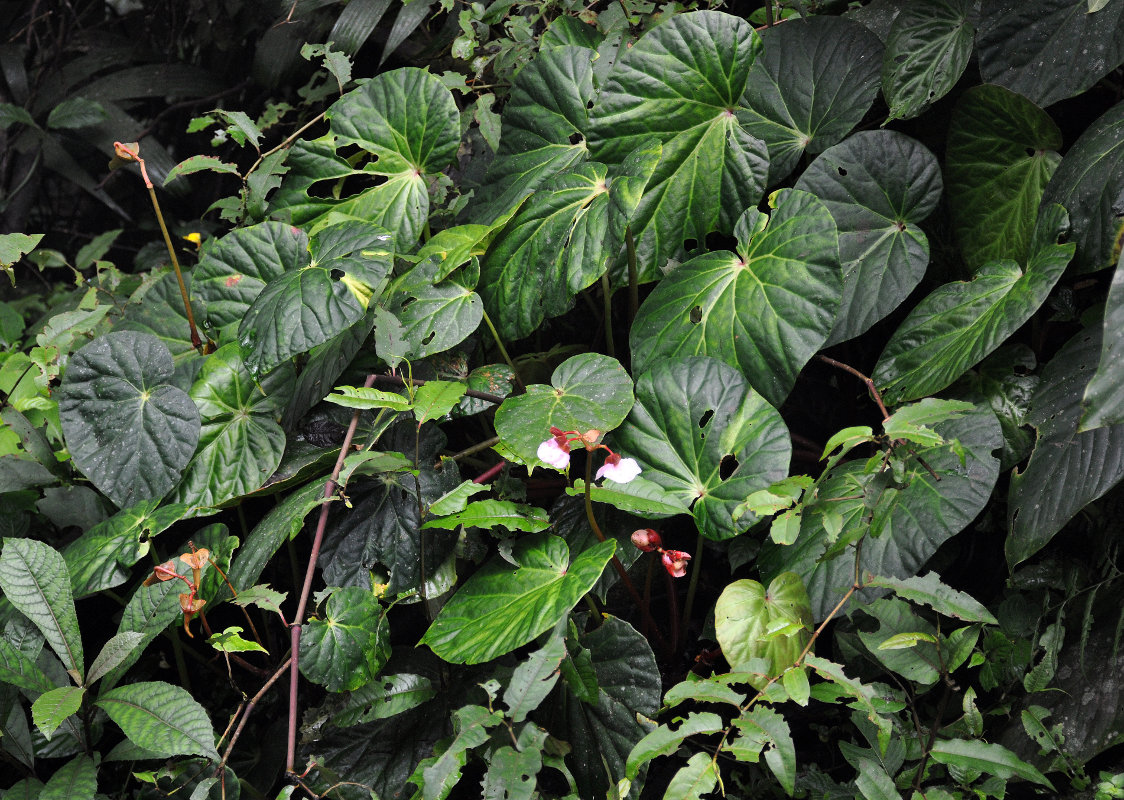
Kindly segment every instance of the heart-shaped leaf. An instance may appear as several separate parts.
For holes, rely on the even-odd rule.
[[[724,588],[715,607],[715,632],[723,653],[734,672],[748,670],[750,660],[763,658],[769,662],[768,677],[777,677],[793,665],[811,639],[812,627],[812,611],[807,592],[800,577],[791,571],[776,575],[767,589],[756,581],[745,579],[735,581]],[[773,628],[777,623],[792,629],[774,632]],[[766,680],[759,675],[754,686],[762,688]]]
[[[200,431],[200,416],[187,393],[168,384],[174,368],[170,352],[164,344],[151,335],[122,330],[101,336],[72,354],[58,395],[60,421],[74,464],[119,507],[127,507],[147,498],[161,498],[174,486],[195,450]]]
[[[528,385],[526,394],[508,397],[496,412],[495,427],[503,445],[527,465],[543,465],[537,456],[538,445],[550,437],[550,427],[582,433],[590,429],[605,431],[614,429],[624,420],[633,404],[633,382],[617,360],[599,354],[587,353],[567,359],[553,373],[550,386],[539,384]]]
[[[764,188],[768,157],[764,145],[747,132],[735,111],[761,47],[760,39],[745,20],[721,12],[702,11],[674,16],[648,32],[622,54],[590,111],[589,144],[594,159],[617,164],[652,136],[662,144],[662,155],[632,221],[641,282],[659,279],[667,261],[702,243],[708,233],[715,230],[729,231],[743,209],[756,205]]]
[[[358,587],[337,588],[328,599],[324,619],[311,619],[306,624],[300,644],[300,671],[310,680],[323,685],[328,691],[337,692],[357,689],[374,679],[390,655],[389,629],[385,613],[371,591]]]
[[[741,369],[753,388],[778,407],[791,389],[801,368],[824,343],[834,324],[843,289],[835,222],[827,208],[812,194],[795,190],[782,190],[774,196],[775,210],[769,218],[752,208],[746,216],[752,237],[740,255],[724,251],[706,254],[681,265],[658,285],[640,308],[630,334],[634,368],[641,371],[668,357],[694,355],[713,356]]]
[[[934,426],[945,441],[958,440],[964,451],[964,463],[948,444],[916,449],[917,459],[910,459],[899,489],[889,499],[879,536],[863,539],[861,571],[865,573],[902,579],[916,575],[940,545],[971,522],[987,502],[998,477],[998,460],[991,454],[1002,443],[999,423],[988,408]],[[801,575],[807,588],[816,620],[822,620],[853,584],[855,575],[854,550],[849,546],[840,557],[820,560],[833,541],[823,520],[828,513],[841,519],[839,538],[863,536],[870,530],[870,475],[865,475],[863,460],[844,463],[820,487],[818,497],[833,500],[804,509],[799,539],[789,547],[765,543],[759,562],[763,576],[769,578],[789,570]]]
[[[1071,269],[1079,273],[1096,271],[1111,266],[1119,252],[1115,249],[1120,239],[1121,217],[1124,213],[1124,104],[1120,101],[1088,127],[1069,150],[1046,187],[1042,200],[1043,204],[1058,203],[1066,207],[1072,221],[1077,252]]]
[[[962,95],[953,113],[949,131],[946,161],[950,213],[965,259],[971,268],[996,259],[1011,259],[1023,263],[1027,256],[1042,194],[1061,158],[1056,151],[1062,144],[1061,130],[1045,112],[1018,94],[998,86],[986,85],[971,88]]]
[[[1100,497],[1124,478],[1124,423],[1078,432],[1082,412],[1081,401],[1101,355],[1101,330],[1096,326],[1078,333],[1066,343],[1045,367],[1032,399],[1027,421],[1037,429],[1037,440],[1029,462],[1024,469],[1013,473],[1008,500],[1008,536],[1005,546],[1007,561],[1012,568],[1044,547],[1065,524],[1085,506]]]
[[[185,470],[183,479],[169,501],[197,507],[212,507],[260,488],[278,467],[285,447],[285,434],[277,422],[290,396],[295,375],[291,365],[281,365],[256,384],[244,364],[239,346],[232,343],[221,348],[208,358],[190,393],[203,419],[198,450]]]
[[[663,500],[693,514],[700,533],[715,540],[731,538],[751,526],[756,519],[748,513],[735,523],[732,518],[733,509],[751,492],[767,487],[787,473],[792,445],[780,414],[752,389],[735,369],[711,358],[678,358],[661,361],[640,377],[636,387],[637,401],[626,423],[614,434],[618,447],[642,463],[644,477],[664,490]],[[611,485],[627,495],[632,483]]]
[[[770,162],[768,184],[776,184],[790,173],[805,150],[818,153],[842,140],[864,116],[878,93],[883,49],[880,40],[861,24],[838,17],[816,16],[767,29],[762,35],[764,53],[754,62],[738,112],[738,119],[749,133],[767,143]]]
[[[801,175],[794,187],[812,193],[825,204],[835,220],[839,237],[839,256],[844,272],[844,287],[840,310],[825,347],[858,336],[900,305],[921,280],[929,261],[929,241],[919,225],[935,208],[943,191],[940,170],[934,155],[917,141],[893,131],[862,131],[823,152]]]
[[[3,551],[0,555],[0,589],[13,607],[33,622],[64,665],[80,683],[85,667],[83,647],[66,565],[61,555],[47,544],[31,539],[4,538]]]
[[[1124,60],[1124,7],[1116,2],[1092,15],[1087,2],[1079,0],[1040,0],[1031,4],[1015,0],[989,0],[983,3],[977,38],[979,68],[984,81],[1001,85],[1044,107],[1078,94],[1092,86]]]
[[[552,627],[569,612],[592,587],[613,555],[615,542],[606,541],[582,553],[570,562],[567,544],[559,537],[543,533],[519,538],[511,549],[511,558],[518,566],[499,556],[494,557],[466,582],[443,608],[421,641],[443,659],[453,663],[482,663],[519,647]]]
[[[266,285],[243,316],[238,332],[246,367],[255,375],[264,374],[294,356],[326,343],[364,318],[369,301],[380,294],[391,267],[393,247],[389,232],[376,225],[352,219],[323,229],[310,242],[311,263],[283,274]]]
[[[307,224],[331,212],[358,217],[392,232],[400,246],[407,249],[418,239],[429,213],[427,176],[436,174],[453,160],[460,140],[459,113],[451,94],[438,78],[418,68],[404,68],[382,73],[342,97],[325,113],[332,131],[327,137],[290,155],[287,162],[291,169],[271,201],[271,210],[287,209],[294,223]],[[317,181],[332,181],[353,176],[376,181],[376,185],[349,196],[330,200],[312,196],[309,191]],[[348,146],[361,148],[367,160],[346,159],[336,150]]]
[[[427,258],[414,267],[402,280],[396,282],[385,305],[403,327],[401,337],[408,344],[400,356],[412,359],[419,359],[449,350],[459,344],[476,330],[483,318],[483,306],[480,296],[469,286],[464,285],[456,279],[439,280],[438,275],[444,264],[436,258]]]
[[[219,757],[214,745],[214,734],[205,709],[194,700],[189,692],[182,688],[162,682],[138,682],[114,689],[101,695],[96,704],[106,712],[132,742],[162,757],[181,755],[199,755],[217,760]]]
[[[914,118],[950,91],[965,70],[972,54],[975,32],[974,18],[978,17],[978,0],[917,0],[902,6],[890,29],[882,64],[882,91],[890,108],[888,120]]]
[[[1055,205],[1043,209],[1033,235],[1025,272],[1013,260],[990,262],[979,270],[972,281],[947,284],[934,291],[916,307],[894,333],[879,359],[873,375],[887,403],[893,404],[930,395],[946,387],[999,346],[1037,311],[1061,276],[1074,253],[1074,244],[1059,244],[1069,227],[1064,209]]]

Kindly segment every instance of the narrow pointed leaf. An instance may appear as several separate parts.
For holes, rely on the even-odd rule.
[[[943,615],[971,622],[980,622],[995,625],[999,622],[983,605],[966,593],[954,589],[943,583],[935,572],[930,572],[925,575],[900,579],[875,577],[865,581],[865,585],[891,589],[901,598],[929,606]]]
[[[39,696],[33,703],[31,708],[33,722],[48,742],[56,730],[66,719],[77,712],[81,706],[85,691],[84,687],[67,686],[51,690]]]
[[[162,682],[139,682],[114,689],[101,695],[97,703],[122,730],[131,741],[163,757],[178,755],[198,755],[218,760],[218,754],[214,745],[214,734],[206,712],[185,689]]]
[[[423,528],[437,528],[453,530],[461,526],[488,529],[500,527],[513,531],[538,532],[551,526],[546,511],[540,508],[499,500],[483,500],[469,503],[465,509],[440,518],[429,520],[423,524]]]
[[[513,670],[512,676],[505,689],[502,700],[507,707],[507,714],[515,724],[525,720],[528,714],[536,709],[550,693],[560,677],[560,664],[566,653],[563,636],[557,630],[541,648],[532,652],[528,658]]]
[[[1053,789],[1052,783],[1034,767],[1018,758],[1009,750],[999,745],[961,739],[943,739],[936,742],[931,751],[932,758],[939,763],[955,767],[977,770],[1006,779],[1016,777]]]
[[[116,634],[108,640],[91,665],[86,680],[86,684],[92,684],[119,665],[136,649],[145,642],[145,634],[138,631],[124,631]]]

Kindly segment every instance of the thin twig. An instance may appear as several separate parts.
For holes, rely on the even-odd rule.
[[[238,725],[231,736],[215,774],[220,775],[228,761],[234,746],[244,729],[250,715],[263,696],[284,673],[289,668],[292,658],[290,657],[281,665],[248,702],[245,707]]]
[[[865,383],[871,396],[878,406],[883,416],[884,421],[890,417],[882,398],[872,379],[851,366],[821,354],[817,354],[816,358],[821,361],[851,374],[861,380]]]

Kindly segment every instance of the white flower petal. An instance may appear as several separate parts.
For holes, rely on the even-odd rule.
[[[555,438],[552,437],[540,444],[537,450],[537,455],[540,460],[559,470],[566,470],[569,466],[570,454],[561,448]]]
[[[640,474],[641,468],[635,459],[629,458],[621,458],[617,463],[613,464],[606,462],[597,472],[597,478],[605,477],[617,483],[628,483]]]

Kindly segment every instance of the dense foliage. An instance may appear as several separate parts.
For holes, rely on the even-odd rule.
[[[0,749],[0,798],[545,798],[887,798],[1124,797],[1120,528],[1124,443],[1124,0],[883,0],[719,9],[717,3],[317,2],[74,3],[2,4],[19,33],[0,47],[4,301],[0,302]]]

